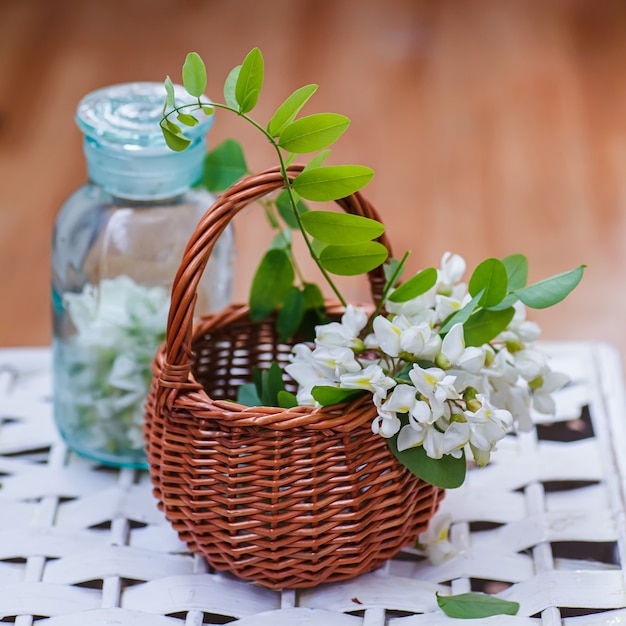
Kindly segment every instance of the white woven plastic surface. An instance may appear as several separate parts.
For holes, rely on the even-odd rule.
[[[376,572],[347,582],[300,591],[270,591],[209,570],[201,559],[189,555],[156,507],[146,472],[101,468],[68,452],[56,433],[51,414],[50,356],[47,349],[0,349],[0,623],[46,626],[166,626],[234,623],[239,626],[427,626],[443,623],[592,626],[626,624],[625,536],[626,456],[626,402],[619,354],[607,345],[562,343],[546,345],[553,356],[553,368],[569,373],[573,383],[558,395],[557,417],[532,432],[503,441],[486,469],[471,471],[463,488],[447,492],[440,515],[452,515],[451,537],[458,554],[438,567],[410,549]],[[519,615],[458,622],[445,616],[437,607],[435,593],[460,593],[471,590],[492,592],[521,604]]]

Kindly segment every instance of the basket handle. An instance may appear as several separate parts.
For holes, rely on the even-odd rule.
[[[177,388],[188,387],[188,377],[191,367],[191,344],[193,325],[193,316],[198,284],[217,240],[233,217],[249,204],[284,186],[284,181],[279,168],[275,167],[245,178],[235,184],[219,196],[200,221],[189,241],[173,283],[170,307],[167,325],[167,334],[165,356],[160,381],[164,386]],[[345,212],[381,221],[376,209],[358,192],[336,201]],[[368,274],[371,293],[375,303],[381,298],[385,282],[383,269],[379,266]],[[291,181],[304,169],[302,165],[291,165],[287,172]],[[384,233],[378,240],[392,253],[387,237]]]

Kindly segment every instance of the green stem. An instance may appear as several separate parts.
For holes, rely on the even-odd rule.
[[[410,252],[406,251],[393,274],[386,283],[382,294],[373,313],[370,317],[366,332],[368,335],[372,329],[373,321],[379,314],[386,302],[389,291],[394,285],[397,279],[400,275],[403,269]]]

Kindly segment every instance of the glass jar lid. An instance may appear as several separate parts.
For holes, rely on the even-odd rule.
[[[174,152],[168,148],[162,134],[160,125],[166,93],[162,83],[150,82],[136,82],[109,86],[90,93],[79,102],[76,112],[76,121],[85,138],[84,145],[90,178],[111,193],[133,199],[149,199],[162,198],[182,193],[198,182],[201,176],[203,159],[206,152],[206,134],[214,122],[214,114],[207,115],[201,110],[193,112],[199,122],[195,127],[185,127],[184,132],[191,142],[188,148],[181,152]],[[174,85],[177,105],[198,102],[179,85]]]

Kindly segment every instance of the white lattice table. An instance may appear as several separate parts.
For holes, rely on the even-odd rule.
[[[554,368],[569,373],[573,383],[558,395],[557,418],[522,436],[506,438],[486,469],[471,471],[463,488],[448,492],[440,514],[452,516],[451,538],[459,552],[444,564],[436,567],[413,550],[407,550],[380,570],[345,583],[326,585],[311,590],[274,592],[210,571],[202,560],[189,554],[156,508],[146,472],[107,469],[70,454],[57,435],[51,417],[50,355],[46,349],[0,350],[0,623],[46,626],[166,626],[234,623],[240,626],[415,626],[454,622],[437,608],[435,594],[485,590],[521,604],[519,615],[466,621],[470,624],[552,625],[589,626],[626,624],[626,517],[626,402],[619,355],[609,345],[549,343]]]

